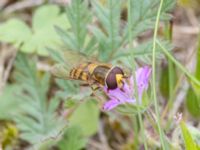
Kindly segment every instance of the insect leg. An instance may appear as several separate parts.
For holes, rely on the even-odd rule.
[[[87,86],[91,86],[90,85],[89,83],[81,83],[80,86],[85,86],[83,87]]]
[[[91,89],[94,91],[98,90],[99,89],[101,88],[95,83],[91,85]]]

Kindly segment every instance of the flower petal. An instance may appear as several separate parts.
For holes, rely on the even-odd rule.
[[[123,89],[128,96],[131,97],[133,96],[133,77],[132,75],[129,79],[129,85],[126,81],[124,84]]]
[[[122,102],[119,101],[114,99],[112,99],[108,101],[104,104],[103,109],[107,111],[108,111],[118,106],[118,105],[122,103]]]
[[[108,89],[105,85],[104,90],[104,91],[108,96],[111,99],[105,103],[103,108],[105,109],[103,110],[110,110],[116,107],[121,104],[128,103],[132,103],[133,105],[136,101],[133,97],[134,89],[133,82],[134,84],[133,76],[132,76],[124,82],[124,86],[121,88],[123,89],[117,88],[113,90],[108,90]],[[136,71],[136,81],[138,89],[139,99],[141,99],[144,89],[145,91],[148,87],[148,84],[151,73],[151,69],[147,66],[140,68],[137,70]]]
[[[119,101],[123,101],[130,98],[129,95],[128,96],[126,92],[121,90],[122,89],[117,88],[113,90],[107,90],[106,93],[108,96],[109,97],[112,99],[115,99]]]
[[[104,104],[103,109],[107,111],[108,111],[118,106],[119,105],[126,103],[130,103],[134,104],[136,102],[135,99],[127,99],[124,101],[119,101],[115,99],[112,99],[108,101]]]
[[[148,86],[149,79],[151,74],[151,70],[148,66],[144,66],[146,67],[140,68],[136,71],[136,80],[138,88],[139,96],[142,96],[143,91],[146,90],[147,90]]]

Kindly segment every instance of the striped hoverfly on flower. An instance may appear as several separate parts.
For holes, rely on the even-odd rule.
[[[116,66],[114,66],[108,63],[104,63],[99,61],[97,61],[97,59],[93,57],[90,58],[82,53],[73,51],[66,51],[61,55],[64,61],[63,63],[56,64],[52,67],[51,71],[53,75],[57,77],[62,79],[73,80],[77,80],[82,81],[91,87],[93,90],[106,86],[108,90],[111,90],[122,87],[124,83],[124,80],[130,76],[130,72],[126,69],[122,69],[122,67]]]

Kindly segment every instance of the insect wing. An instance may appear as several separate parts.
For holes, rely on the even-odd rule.
[[[130,78],[128,77],[132,76],[132,69],[131,68],[126,66],[127,65],[120,64],[119,67],[123,70],[124,74],[124,78]]]
[[[82,53],[74,51],[68,50],[63,51],[65,52],[61,52],[61,55],[64,61],[63,63],[57,64],[52,67],[51,72],[53,75],[59,78],[66,79],[73,79],[70,76],[70,74],[71,70],[75,68],[78,69],[81,64],[89,62],[95,61],[95,58],[91,57],[93,58],[88,57]]]
[[[128,78],[132,75],[132,70],[131,69],[127,67],[123,67],[124,76]]]
[[[65,51],[64,50],[63,55],[65,61],[64,62],[68,67],[69,68],[75,68],[81,64],[84,63],[97,61],[96,60],[94,57],[89,57],[86,55],[80,52],[73,51],[67,50],[69,51]]]
[[[64,64],[58,64],[54,65],[51,69],[51,73],[56,77],[64,79],[71,79],[69,75],[70,71],[70,69]]]

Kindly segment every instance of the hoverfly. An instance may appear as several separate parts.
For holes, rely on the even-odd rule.
[[[125,72],[121,67],[110,65],[112,64],[103,63],[98,61],[97,62],[95,58],[89,58],[85,55],[79,52],[70,51],[66,51],[63,53],[63,57],[64,63],[54,65],[51,71],[53,75],[59,78],[73,80],[78,80],[83,81],[87,84],[91,86],[93,90],[100,87],[106,86],[108,90],[116,89],[118,87],[122,87],[126,78],[129,77],[128,72],[126,74]]]

